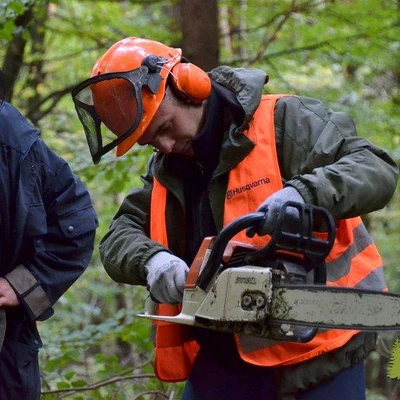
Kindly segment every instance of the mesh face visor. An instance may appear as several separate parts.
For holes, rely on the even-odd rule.
[[[143,118],[142,88],[147,87],[153,94],[157,92],[161,81],[161,76],[157,74],[150,74],[146,65],[130,71],[107,73],[93,77],[81,83],[72,90],[72,96],[78,116],[84,128],[87,141],[94,164],[98,163],[103,155],[110,151],[136,131]]]

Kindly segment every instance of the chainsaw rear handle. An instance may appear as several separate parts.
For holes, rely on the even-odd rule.
[[[274,230],[268,243],[263,249],[248,254],[247,261],[256,260],[274,257],[278,251],[287,251],[296,253],[303,256],[307,260],[314,270],[314,284],[326,284],[326,270],[324,261],[333,246],[335,235],[335,225],[331,215],[325,208],[288,201],[281,207]],[[223,254],[228,243],[235,235],[245,229],[258,227],[265,218],[266,212],[254,212],[238,218],[222,229],[215,239],[208,259],[196,283],[197,286],[204,290],[208,290],[213,278],[223,267]],[[298,209],[299,215],[297,230],[285,231],[284,226],[289,207]],[[323,224],[326,238],[321,238],[314,235],[319,224]],[[284,252],[279,256],[284,257]]]

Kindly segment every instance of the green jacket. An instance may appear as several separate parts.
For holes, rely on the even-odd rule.
[[[397,166],[387,153],[364,139],[357,137],[355,126],[348,115],[330,110],[319,100],[304,97],[290,96],[281,99],[277,102],[275,113],[276,140],[279,163],[284,184],[290,184],[300,192],[306,202],[326,208],[338,219],[362,215],[384,207],[395,192],[398,173]],[[109,230],[100,243],[100,252],[103,264],[110,277],[118,282],[145,286],[144,264],[151,256],[166,248],[149,239],[149,216],[153,175],[169,190],[166,219],[171,252],[182,258],[185,244],[184,230],[185,210],[182,180],[180,178],[179,156],[155,153],[150,160],[147,173],[142,177],[143,188],[134,189],[124,200],[111,225]],[[245,117],[241,127],[231,124],[229,131],[225,133],[219,163],[209,184],[209,193],[212,211],[218,231],[222,228],[222,219],[228,172],[242,160],[252,149],[254,145],[243,133],[257,108],[262,94],[266,75],[261,70],[235,69],[223,66],[210,72],[211,79],[235,93],[245,112]]]

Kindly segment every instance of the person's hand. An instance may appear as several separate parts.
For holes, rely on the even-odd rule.
[[[14,290],[6,279],[2,278],[0,278],[0,308],[18,306],[20,303],[18,298]]]
[[[184,286],[189,268],[185,262],[179,258],[165,251],[162,251],[157,253],[149,259],[145,265],[145,269],[147,274],[147,279],[148,289],[153,299],[165,304],[174,304],[182,302]]]
[[[291,201],[303,204],[305,203],[303,198],[297,190],[290,186],[288,186],[276,192],[269,197],[258,207],[257,212],[265,212],[266,216],[265,217],[255,232],[260,236],[273,233],[281,208],[286,201]],[[289,206],[286,210],[285,226],[290,228],[290,224],[295,224],[299,217],[299,213],[297,209]],[[255,233],[250,229],[250,235]]]

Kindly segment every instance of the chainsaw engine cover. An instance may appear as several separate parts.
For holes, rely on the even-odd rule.
[[[270,312],[269,308],[272,300],[272,272],[270,268],[266,268],[250,266],[242,266],[244,267],[230,268],[223,271],[209,291],[195,314],[195,319],[202,319],[223,321],[230,322],[234,321],[247,322],[255,322],[265,320]]]

